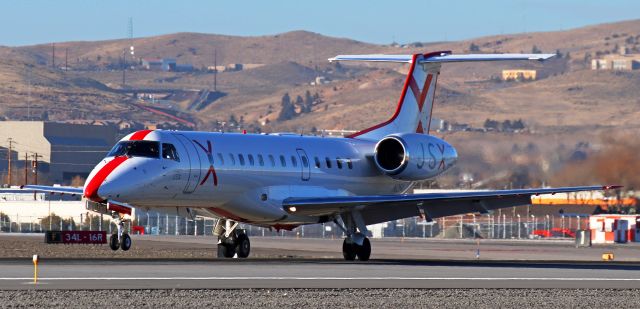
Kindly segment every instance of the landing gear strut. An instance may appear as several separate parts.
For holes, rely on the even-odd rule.
[[[238,222],[225,219],[219,219],[214,227],[213,234],[218,237],[217,254],[218,258],[230,258],[234,257],[243,258],[247,258],[250,253],[250,242],[245,230],[237,228]]]
[[[118,214],[114,214],[113,216],[117,226],[117,234],[112,234],[109,240],[109,245],[111,249],[115,251],[119,249],[125,251],[129,250],[132,244],[132,241],[129,235],[125,231],[124,227],[124,223],[128,221],[127,219],[121,218]]]
[[[339,228],[347,235],[343,242],[342,250],[344,259],[348,261],[352,261],[356,259],[356,257],[361,261],[368,261],[371,254],[371,245],[369,240],[366,236],[368,231],[359,212],[354,211],[350,213],[344,214],[334,220],[334,221]]]

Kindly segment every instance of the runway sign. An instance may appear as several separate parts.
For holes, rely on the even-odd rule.
[[[107,236],[105,231],[47,231],[45,234],[45,242],[49,244],[106,244],[107,240]]]

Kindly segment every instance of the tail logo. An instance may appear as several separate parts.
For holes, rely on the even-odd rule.
[[[421,92],[415,79],[412,75],[409,82],[410,88],[414,97],[415,97],[418,107],[418,112],[420,115],[420,119],[418,125],[416,129],[416,133],[424,133],[423,121],[427,122],[428,119],[423,111],[424,104],[430,87],[433,76],[433,74],[428,74]]]

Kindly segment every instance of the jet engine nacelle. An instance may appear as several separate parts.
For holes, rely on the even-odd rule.
[[[375,148],[374,161],[378,168],[386,174],[395,179],[411,181],[424,180],[432,178],[442,173],[452,166],[457,159],[457,152],[452,146],[443,140],[433,136],[423,134],[411,133],[400,133],[386,136],[378,142]]]

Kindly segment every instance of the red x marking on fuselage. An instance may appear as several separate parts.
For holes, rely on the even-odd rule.
[[[206,154],[210,164],[210,166],[205,176],[201,182],[200,181],[200,185],[203,185],[208,179],[210,174],[211,175],[213,176],[213,182],[214,186],[218,186],[218,181],[216,172],[214,168],[214,163],[213,156],[212,145],[211,141],[207,141],[207,148],[206,148],[196,140],[193,140],[204,152]]]

